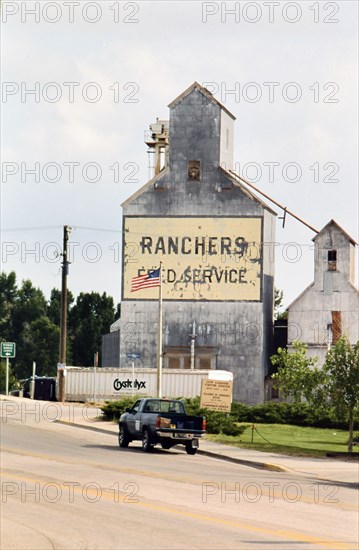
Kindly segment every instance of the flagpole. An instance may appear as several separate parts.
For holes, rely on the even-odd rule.
[[[162,399],[162,365],[163,331],[162,298],[162,262],[160,262],[160,273],[159,296],[159,308],[158,331],[158,339],[157,362],[157,396]]]

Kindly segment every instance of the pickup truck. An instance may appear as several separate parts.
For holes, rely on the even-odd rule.
[[[163,449],[169,449],[173,446],[179,444],[185,445],[186,452],[191,455],[195,454],[199,446],[199,439],[204,436],[206,429],[206,421],[204,417],[200,416],[191,416],[187,415],[183,402],[179,400],[152,398],[144,398],[135,402],[131,409],[127,409],[125,413],[120,416],[119,423],[119,446],[123,448],[128,446],[131,441],[136,440],[142,440],[142,447],[145,452],[150,452],[156,444],[160,443]]]

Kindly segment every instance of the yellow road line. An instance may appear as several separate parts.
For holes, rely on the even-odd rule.
[[[270,529],[247,523],[242,523],[237,521],[205,515],[154,503],[141,501],[136,502],[132,501],[134,505],[154,511],[158,511],[210,523],[226,526],[251,532],[255,532],[275,537],[283,538],[298,542],[303,542],[323,547],[327,550],[357,550],[357,545],[341,541],[337,541],[328,539],[324,540],[318,537],[289,530]],[[36,483],[41,483],[43,480],[22,476],[15,474],[6,474],[5,475],[14,479]],[[101,496],[113,502],[114,498],[114,492],[109,490],[101,488]],[[126,494],[118,497],[118,502],[124,502],[128,495],[125,490],[117,492]],[[83,487],[77,485],[72,488],[74,492],[83,494]],[[86,488],[86,494],[92,494],[97,495],[99,491]],[[56,483],[61,488],[66,489],[69,487],[63,483]]]
[[[221,482],[205,479],[192,478],[171,474],[158,473],[153,471],[130,468],[117,468],[111,465],[106,465],[106,469],[125,474],[138,475],[149,478],[188,483],[192,485],[201,486],[205,483],[216,483],[219,485]],[[41,459],[50,461],[63,462],[67,464],[90,466],[103,470],[105,464],[87,460],[75,460],[64,457],[60,457],[37,453],[29,453],[12,448],[3,447],[1,452],[7,452]],[[358,511],[357,506],[347,502],[338,503],[329,501],[323,501],[319,502],[313,497],[308,497],[301,495],[297,502],[302,502],[308,504],[317,504],[334,507],[341,510],[350,511]],[[286,500],[283,495],[283,492],[265,489],[261,487],[261,494],[269,498],[274,498],[278,500]],[[236,482],[226,483],[226,491],[236,490]],[[249,495],[256,495],[255,490],[246,490]]]

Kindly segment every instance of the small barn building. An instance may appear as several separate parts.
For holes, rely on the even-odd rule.
[[[295,340],[300,340],[308,346],[308,356],[318,356],[318,364],[323,365],[329,345],[336,343],[340,335],[347,335],[351,343],[355,344],[359,339],[359,294],[355,279],[355,253],[357,244],[352,237],[332,219],[312,240],[315,244],[314,257],[314,280],[288,307],[288,349]]]

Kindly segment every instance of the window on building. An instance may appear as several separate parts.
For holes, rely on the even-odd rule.
[[[188,163],[188,179],[192,181],[199,181],[200,179],[200,161],[198,160],[189,160]]]
[[[336,271],[337,269],[337,251],[335,250],[329,250],[328,253],[328,270],[331,271]]]
[[[331,324],[327,324],[327,344],[330,346],[332,344],[333,340],[333,325]]]
[[[333,345],[335,345],[342,334],[341,311],[332,311],[332,341]]]
[[[165,353],[164,368],[173,369],[184,369],[191,370],[191,353],[189,347],[186,349],[172,348],[166,348]],[[197,369],[210,370],[215,368],[216,364],[216,350],[208,350],[210,349],[201,350],[201,348],[195,348],[194,364],[194,368]]]
[[[191,367],[191,357],[189,356],[184,356],[184,369],[190,369]]]
[[[169,356],[168,359],[168,368],[173,369],[179,369],[181,368],[180,361],[180,357],[174,357]]]
[[[209,370],[212,368],[211,363],[211,357],[199,357],[199,363],[198,368],[200,369]]]

